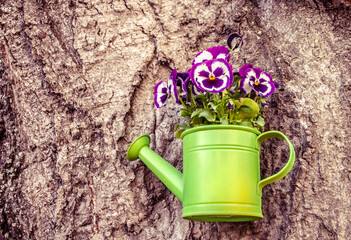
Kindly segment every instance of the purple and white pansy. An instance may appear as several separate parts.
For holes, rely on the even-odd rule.
[[[169,95],[168,94],[168,88],[167,84],[162,81],[160,81],[160,82],[156,84],[154,91],[154,101],[157,108],[158,108],[162,107],[166,105],[166,100],[167,100]]]
[[[227,61],[227,63],[230,59],[230,55],[228,50],[229,49],[223,46],[215,46],[217,47],[213,47],[206,50],[197,54],[192,63],[192,65],[204,62],[209,60],[218,59],[223,59]]]
[[[193,65],[190,71],[190,77],[193,81],[193,82],[200,91],[216,93],[220,92],[232,86],[233,80],[232,67],[230,63],[223,59],[214,59],[210,60],[204,62]]]
[[[252,89],[253,90],[260,96],[262,97],[266,97],[272,94],[275,90],[275,82],[273,81],[271,76],[267,73],[258,68],[253,68],[252,64],[247,64],[240,68],[239,73],[241,77],[240,86],[240,91],[246,94],[250,93]]]
[[[180,101],[178,96],[177,85],[176,87],[177,79],[177,73],[176,69],[174,69],[171,74],[167,82],[167,83],[160,81],[160,82],[156,84],[154,91],[154,101],[157,108],[158,108],[162,107],[166,105],[166,102],[169,97],[174,96],[176,100],[176,103],[180,103]]]

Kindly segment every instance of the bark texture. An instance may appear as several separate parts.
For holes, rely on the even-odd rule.
[[[166,0],[76,0],[67,1],[27,0],[0,0],[0,239],[242,239],[347,239],[351,234],[351,182],[351,135],[350,131],[351,101],[351,1],[284,1]],[[171,67],[186,71],[196,53],[214,45],[223,45],[223,41],[232,31],[242,34],[245,42],[241,54],[232,60],[234,70],[249,62],[264,69],[280,80],[281,86],[266,113],[266,130],[279,130],[286,134],[295,146],[297,159],[293,169],[285,179],[264,188],[262,204],[264,219],[246,223],[204,223],[187,221],[181,218],[181,202],[139,161],[129,163],[125,156],[128,146],[138,136],[147,132],[152,138],[151,147],[178,169],[182,169],[182,142],[174,138],[173,127],[178,121],[179,106],[170,104],[165,108],[156,110],[153,104],[153,87],[158,81],[168,78]],[[288,150],[281,140],[271,140],[263,145],[261,159],[261,176],[266,177],[278,171],[287,160]]]

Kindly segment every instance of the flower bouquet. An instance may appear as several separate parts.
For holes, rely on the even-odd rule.
[[[238,53],[243,43],[241,36],[237,34],[231,34],[227,41],[227,47],[223,46],[215,46],[199,53],[195,57],[190,68],[187,72],[177,72],[176,68],[172,72],[167,82],[161,81],[157,83],[154,92],[154,100],[157,108],[165,106],[169,98],[175,99],[175,102],[182,105],[180,116],[191,121],[185,122],[175,125],[176,138],[180,138],[182,132],[190,128],[199,126],[216,124],[231,125],[241,125],[255,128],[264,131],[264,119],[261,111],[268,105],[268,98],[275,90],[279,85],[277,81],[271,77],[271,75],[258,68],[254,68],[252,64],[247,64],[241,67],[238,72],[234,72],[230,60],[231,52]]]

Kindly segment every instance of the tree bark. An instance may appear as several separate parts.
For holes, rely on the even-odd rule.
[[[0,213],[0,239],[255,239],[347,239],[351,234],[351,201],[350,119],[351,113],[351,1],[345,1],[211,1],[121,0],[92,1],[0,0]],[[296,150],[296,162],[291,172],[283,179],[264,188],[262,200],[263,220],[243,223],[209,223],[188,221],[181,218],[182,203],[140,161],[130,162],[126,159],[126,151],[131,142],[141,134],[150,134],[151,148],[182,171],[182,141],[174,138],[173,127],[178,122],[179,106],[171,104],[157,111],[153,103],[153,88],[158,81],[167,80],[172,68],[187,71],[195,54],[215,45],[223,45],[227,36],[234,31],[243,35],[244,43],[241,53],[231,59],[234,70],[249,62],[263,69],[280,80],[280,87],[266,112],[266,130],[280,130],[290,138]],[[288,148],[279,140],[272,140],[262,145],[261,164],[261,176],[266,177],[275,173],[287,162]]]

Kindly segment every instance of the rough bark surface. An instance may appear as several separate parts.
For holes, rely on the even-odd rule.
[[[284,1],[166,0],[106,0],[92,1],[0,0],[0,239],[254,239],[347,239],[351,234],[351,199],[351,135],[350,131],[351,101],[351,1]],[[297,159],[293,170],[282,180],[264,188],[262,204],[264,219],[246,223],[204,223],[188,221],[181,218],[181,202],[139,161],[129,163],[125,156],[128,146],[138,136],[147,132],[152,138],[152,148],[177,168],[182,170],[182,143],[173,136],[173,125],[179,121],[177,117],[179,106],[171,105],[157,111],[153,104],[153,87],[158,81],[168,78],[172,67],[185,72],[196,53],[214,45],[223,45],[223,40],[232,32],[242,33],[245,42],[241,54],[232,59],[234,70],[247,63],[253,63],[280,79],[281,86],[266,114],[266,130],[279,130],[285,133],[295,146]],[[278,171],[288,158],[287,146],[278,140],[272,140],[262,145],[261,176],[268,176]]]

